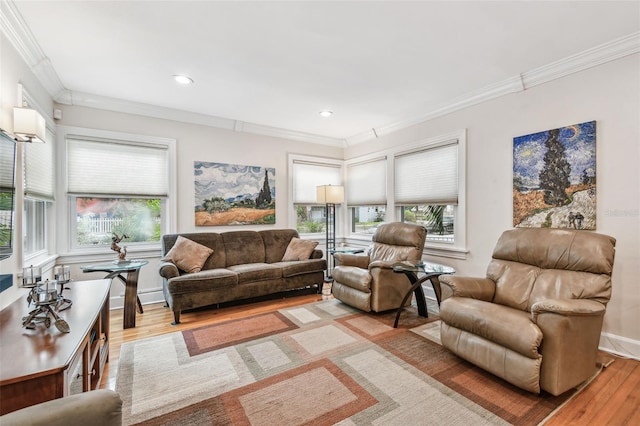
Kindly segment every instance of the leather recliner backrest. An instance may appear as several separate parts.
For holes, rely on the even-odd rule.
[[[494,302],[524,310],[530,310],[531,306],[539,300],[554,298],[590,298],[606,304],[611,296],[611,275],[615,252],[615,238],[587,231],[539,228],[523,228],[505,231],[500,238],[493,252],[493,258],[487,270],[487,277],[496,282],[496,292]]]
[[[423,226],[398,222],[394,222],[386,224],[379,225],[375,233],[372,238],[372,243],[368,250],[368,253],[371,261],[390,261],[417,260],[421,259],[426,237],[426,230]]]

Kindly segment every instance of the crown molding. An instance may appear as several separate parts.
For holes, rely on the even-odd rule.
[[[59,97],[63,97],[68,90],[64,87],[49,59],[44,53],[29,28],[12,1],[6,0],[0,0],[0,28],[18,52],[48,93],[55,99]]]
[[[371,140],[380,136],[395,132],[462,109],[509,94],[518,92],[609,62],[613,61],[632,54],[640,53],[640,31],[628,35],[600,45],[532,70],[528,71],[461,96],[434,109],[430,112],[422,115],[372,129],[355,135],[346,139],[347,146],[351,146]]]
[[[9,40],[53,99],[62,104],[83,106],[221,128],[238,132],[244,132],[298,141],[342,147],[357,145],[456,111],[513,93],[519,92],[563,77],[575,73],[640,52],[640,32],[636,32],[540,67],[525,72],[460,96],[436,107],[428,113],[371,129],[344,139],[334,138],[218,117],[87,94],[68,90],[63,85],[51,63],[42,50],[14,4],[12,0],[0,0],[0,27]]]

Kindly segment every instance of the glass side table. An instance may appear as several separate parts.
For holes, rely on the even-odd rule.
[[[400,315],[407,301],[413,293],[415,295],[419,316],[428,317],[427,307],[424,292],[422,285],[425,281],[429,280],[434,290],[439,307],[441,299],[441,289],[439,280],[439,276],[445,274],[451,274],[455,273],[455,269],[448,266],[436,263],[419,261],[418,262],[404,261],[393,265],[393,271],[399,273],[404,273],[409,279],[412,286],[407,292],[397,311],[393,328],[397,328]]]
[[[124,314],[123,319],[123,329],[135,327],[136,317],[136,306],[140,313],[143,313],[143,308],[137,293],[139,270],[149,262],[145,260],[133,260],[121,262],[107,262],[89,265],[80,267],[84,273],[93,272],[107,272],[106,279],[119,278],[125,286]],[[122,274],[126,274],[126,279]]]

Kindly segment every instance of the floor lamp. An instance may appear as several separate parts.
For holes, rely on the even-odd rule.
[[[331,274],[333,262],[333,255],[336,246],[335,235],[335,224],[336,220],[335,215],[335,205],[344,202],[344,187],[340,185],[323,185],[321,186],[317,186],[317,202],[325,205],[325,223],[326,239],[327,261],[327,266],[326,275],[329,280],[331,278]]]

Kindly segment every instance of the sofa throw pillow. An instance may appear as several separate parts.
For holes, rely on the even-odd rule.
[[[303,240],[296,237],[293,237],[288,246],[283,257],[282,261],[292,261],[305,260],[309,258],[319,242],[307,240]]]
[[[180,269],[188,273],[199,272],[208,258],[213,252],[214,250],[179,235],[174,245],[162,260],[172,262]]]

